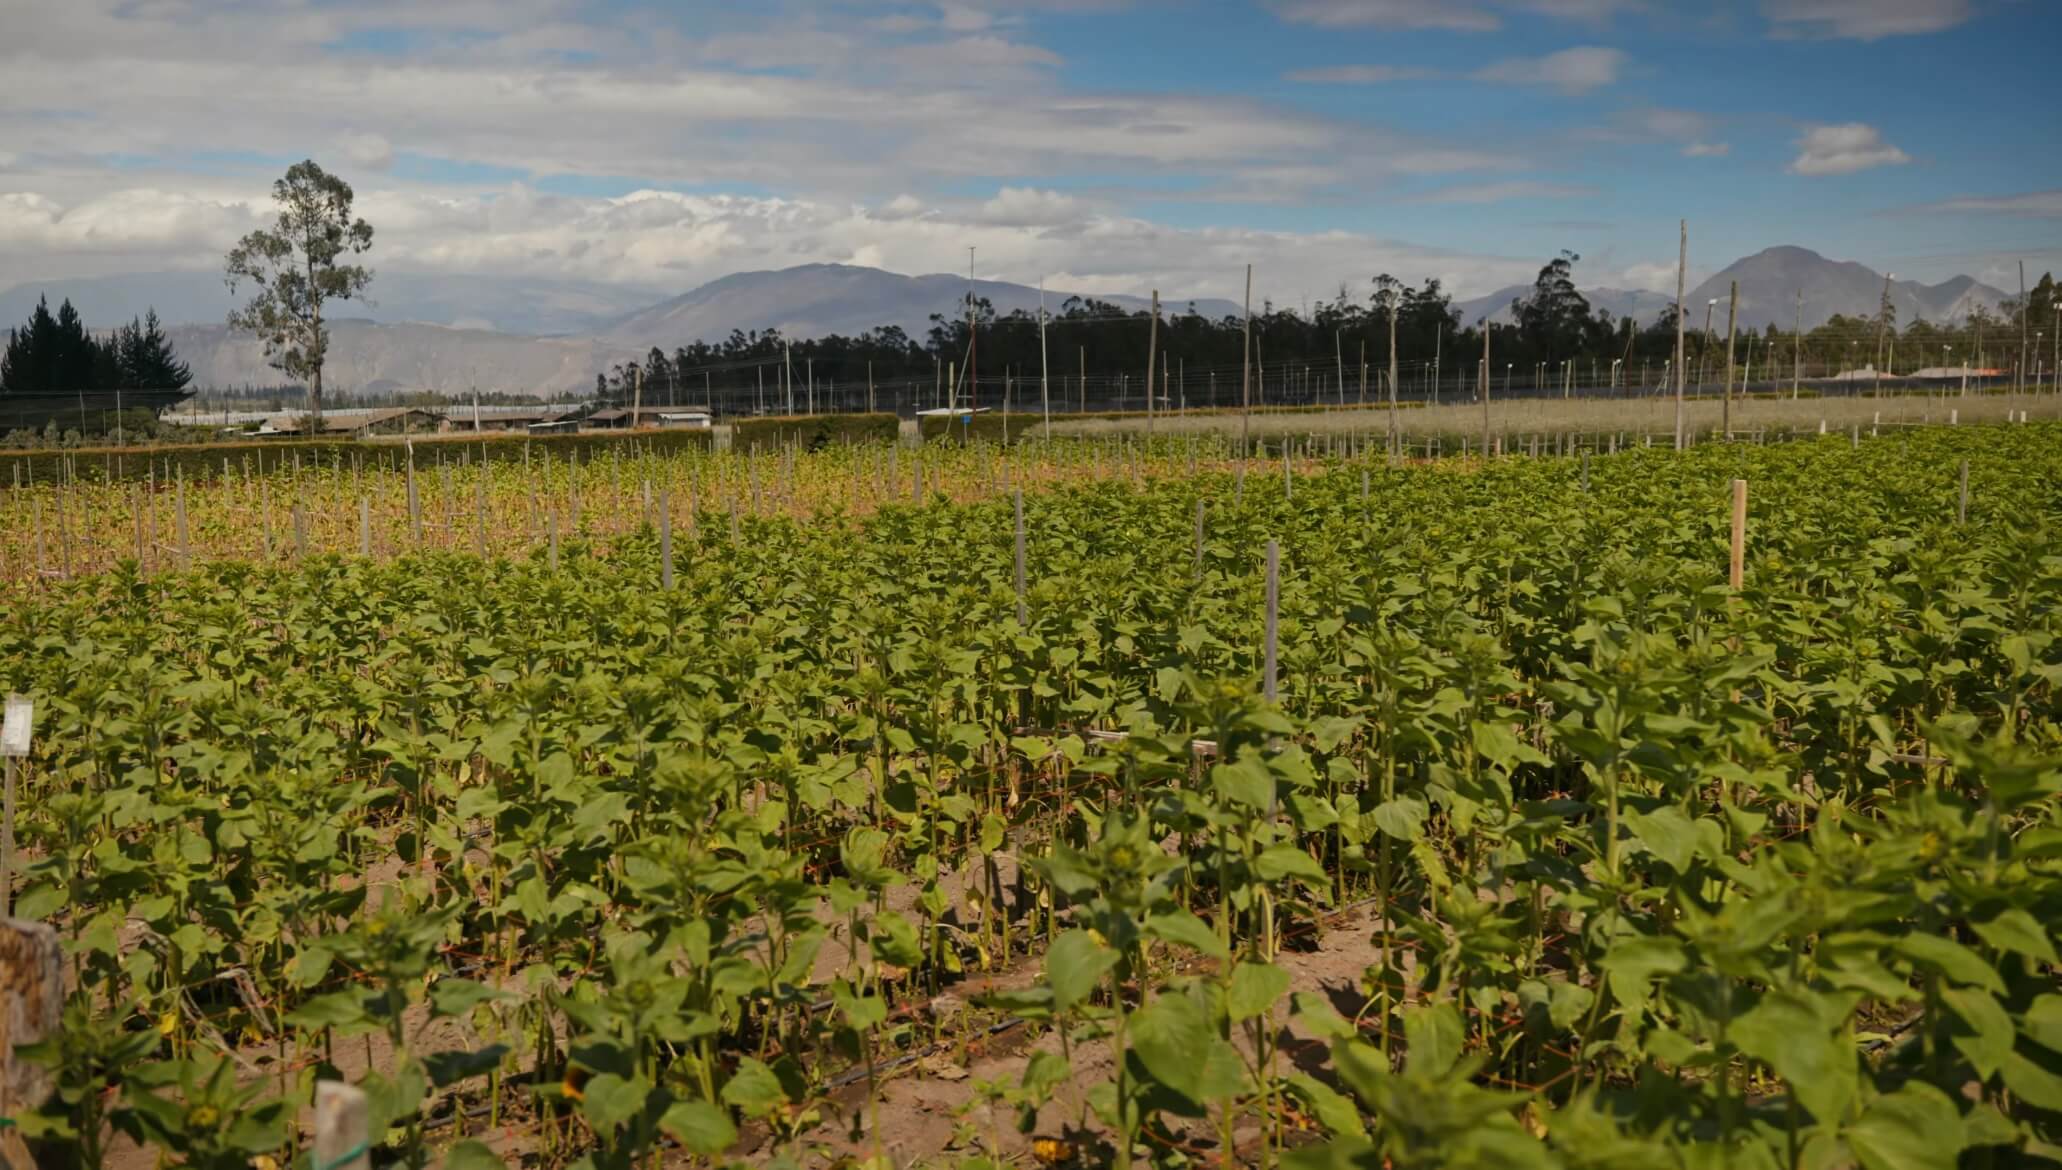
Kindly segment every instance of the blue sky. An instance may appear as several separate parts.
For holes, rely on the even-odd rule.
[[[1522,278],[1561,248],[1579,251],[1584,285],[1672,286],[1676,219],[1691,221],[1692,279],[1762,247],[1789,242],[1925,280],[1964,272],[2006,286],[2020,257],[2037,273],[2062,263],[2062,132],[2047,61],[2062,38],[2062,6],[2031,0],[1453,0],[1435,5],[1395,0],[950,0],[944,4],[777,0],[748,6],[582,0],[358,0],[77,0],[15,8],[0,61],[0,270],[37,278],[214,266],[226,242],[264,217],[266,185],[288,161],[313,156],[353,181],[387,267],[679,290],[732,271],[815,261],[870,263],[904,271],[963,270],[969,245],[981,274],[1087,290],[1234,296],[1247,262],[1263,294],[1294,302],[1388,271],[1478,294]]]

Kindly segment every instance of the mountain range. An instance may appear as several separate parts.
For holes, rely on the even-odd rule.
[[[1693,287],[1683,301],[1693,328],[1703,323],[1699,307],[1711,305],[1714,322],[1723,322],[1733,281],[1739,283],[1739,320],[1741,327],[1758,329],[1771,323],[1790,330],[1800,319],[1805,329],[1817,328],[1835,315],[1874,317],[1884,292],[1884,275],[1858,263],[1834,261],[1799,246],[1776,246],[1741,259]],[[1931,286],[1908,280],[1890,282],[1890,294],[1900,325],[1922,319],[1942,324],[1966,319],[1978,306],[1995,315],[2009,294],[1964,275]],[[1597,287],[1581,290],[1593,309],[1607,309],[1616,317],[1632,316],[1637,322],[1650,322],[1675,300],[1671,294]],[[1455,302],[1466,325],[1477,325],[1487,316],[1499,324],[1512,321],[1511,302],[1531,294],[1530,285],[1514,285],[1483,297]]]
[[[896,325],[915,340],[927,336],[933,314],[955,314],[963,304],[967,279],[945,274],[911,276],[851,265],[813,264],[779,270],[738,273],[655,303],[653,290],[593,283],[469,275],[377,274],[372,303],[347,302],[335,324],[327,382],[340,391],[367,393],[425,389],[460,394],[471,388],[555,396],[589,390],[598,371],[649,351],[773,327],[797,339]],[[221,324],[235,300],[212,272],[160,272],[25,284],[0,292],[0,326],[26,320],[38,297],[70,298],[91,327],[110,327],[155,307],[180,355],[204,387],[278,383],[255,340]],[[1698,285],[1685,299],[1694,324],[1702,322],[1694,307],[1716,297],[1720,322],[1731,281],[1739,280],[1742,326],[1792,325],[1800,290],[1807,329],[1835,315],[1873,316],[1882,292],[1883,276],[1859,263],[1834,261],[1803,248],[1784,245],[1743,258]],[[1964,275],[1938,284],[1892,281],[1899,322],[1958,320],[1980,305],[1994,313],[2007,294]],[[1650,291],[1598,288],[1584,291],[1593,307],[1650,321],[1674,298]],[[1003,314],[1040,304],[1035,286],[979,280],[974,290]],[[1489,315],[1508,321],[1510,301],[1530,292],[1527,285],[1455,303],[1469,326]],[[1232,301],[1164,299],[1164,311],[1221,317],[1241,312]],[[1096,295],[1128,311],[1147,307],[1143,297]],[[1048,289],[1043,302],[1056,313],[1070,294]]]

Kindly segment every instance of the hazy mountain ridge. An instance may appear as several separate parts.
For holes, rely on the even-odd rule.
[[[1878,313],[1885,275],[1855,261],[1834,261],[1803,247],[1775,246],[1739,260],[1696,285],[1683,299],[1692,329],[1702,327],[1705,306],[1712,309],[1713,329],[1722,329],[1733,280],[1740,282],[1739,327],[1759,330],[1770,323],[1789,330],[1799,318],[1798,293],[1803,295],[1801,314],[1803,328],[1817,328],[1835,315],[1872,318]],[[1962,274],[1932,286],[1909,280],[1891,282],[1891,294],[1900,327],[1922,318],[1939,324],[1965,320],[1978,305],[1994,315],[2009,294]],[[1672,294],[1635,290],[1583,289],[1592,309],[1607,308],[1617,317],[1632,316],[1641,323],[1652,322],[1674,299]],[[1472,327],[1488,315],[1499,324],[1511,322],[1510,301],[1531,294],[1531,285],[1515,285],[1484,297],[1455,302],[1464,323]]]
[[[732,332],[775,329],[792,338],[858,334],[877,327],[897,326],[918,342],[927,335],[933,314],[953,315],[962,311],[969,280],[950,274],[903,275],[872,268],[837,264],[811,264],[779,270],[733,274],[626,317],[607,332],[611,339],[623,341],[672,338],[671,344],[698,339],[720,342]],[[1005,281],[975,280],[974,293],[990,302],[998,315],[1037,310],[1041,299],[1038,288]],[[1210,317],[1240,314],[1240,306],[1221,299],[1194,300],[1195,311]],[[1150,299],[1123,295],[1097,295],[1092,297],[1131,311],[1147,310]],[[1046,290],[1043,301],[1049,313],[1057,313],[1071,292]],[[1185,313],[1192,302],[1162,298],[1163,313]]]
[[[796,338],[860,333],[878,326],[899,325],[916,341],[927,336],[931,314],[960,312],[968,281],[948,273],[910,276],[850,265],[814,264],[727,276],[653,305],[640,290],[567,282],[533,282],[484,277],[380,276],[374,284],[376,306],[342,305],[351,318],[336,321],[327,382],[338,390],[365,392],[426,389],[461,394],[471,388],[551,396],[585,393],[606,366],[639,358],[655,345],[667,348],[772,327]],[[154,304],[199,386],[267,385],[283,379],[265,363],[258,341],[219,324],[233,302],[217,275],[195,272],[33,283],[0,294],[0,325],[24,319],[45,288],[54,302],[70,296],[93,328],[117,325]],[[1859,263],[1832,261],[1809,250],[1785,245],[1746,257],[1701,283],[1685,298],[1693,328],[1703,324],[1699,306],[1716,297],[1713,326],[1722,329],[1729,282],[1740,280],[1742,327],[1791,326],[1801,288],[1807,329],[1834,315],[1874,316],[1884,277]],[[1960,320],[1979,304],[1993,312],[2006,295],[1965,275],[1932,285],[1900,280],[1891,287],[1900,322]],[[1647,322],[1674,300],[1662,293],[1607,288],[1584,291],[1594,307]],[[1001,313],[1038,307],[1037,288],[1003,281],[976,281],[974,289]],[[1510,302],[1531,289],[1517,286],[1455,304],[1470,327],[1489,314],[1508,322]],[[1241,312],[1229,300],[1194,301],[1196,311],[1213,318]],[[1127,311],[1146,308],[1143,297],[1096,296]],[[1048,289],[1044,304],[1057,314],[1069,293]],[[1188,312],[1190,301],[1168,297],[1163,312]],[[509,320],[529,322],[529,332],[509,330]]]

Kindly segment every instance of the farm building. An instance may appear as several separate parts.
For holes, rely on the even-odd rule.
[[[446,429],[446,418],[438,412],[420,408],[395,407],[325,411],[321,420],[320,435],[355,438],[379,435],[433,433]],[[262,436],[306,437],[311,416],[304,413],[274,415],[256,432]]]
[[[646,406],[634,410],[630,408],[609,408],[592,412],[585,420],[587,427],[603,429],[626,429],[632,426],[632,414],[636,416],[635,427],[707,428],[713,424],[713,414],[705,407],[670,406],[666,407]]]
[[[571,418],[580,408],[575,404],[540,404],[531,405],[455,405],[442,409],[452,431],[514,431],[535,430],[539,424],[550,424]]]

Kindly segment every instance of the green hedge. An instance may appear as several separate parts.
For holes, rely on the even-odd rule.
[[[892,442],[899,438],[900,419],[896,414],[884,413],[829,414],[763,417],[737,420],[731,427],[733,450],[767,450],[798,444],[806,450],[815,450],[837,444]]]
[[[376,440],[255,440],[207,444],[0,451],[0,486],[57,481],[67,468],[80,479],[117,481],[146,479],[154,468],[160,478],[180,474],[197,481],[220,478],[226,459],[237,475],[301,465],[401,464],[409,447],[398,436]],[[672,453],[709,449],[713,443],[710,430],[659,430],[635,432],[591,432],[567,435],[481,434],[453,433],[411,436],[417,467],[433,466],[442,461],[516,462],[549,454],[555,459],[591,459],[614,449]]]

